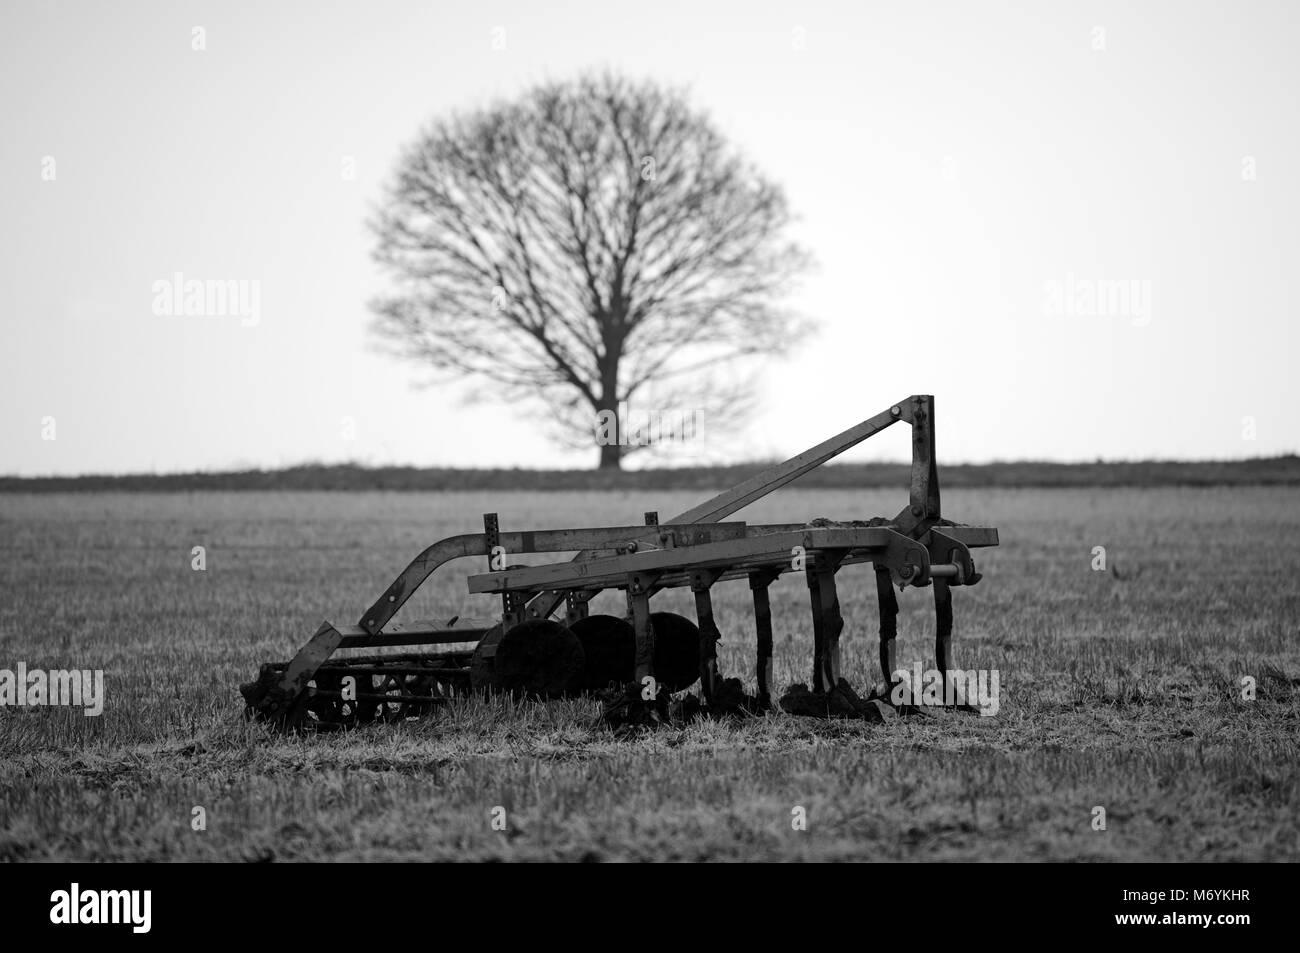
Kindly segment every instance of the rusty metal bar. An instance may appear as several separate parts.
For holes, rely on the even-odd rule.
[[[897,668],[896,655],[897,620],[899,609],[897,597],[893,589],[889,568],[877,566],[875,572],[880,615],[879,644],[879,661],[885,681],[892,689]]]
[[[363,676],[428,677],[436,680],[443,677],[453,677],[469,674],[470,670],[467,666],[440,668],[424,666],[341,665],[328,663],[317,670],[317,675],[329,674]]]
[[[824,682],[824,661],[825,645],[824,638],[825,626],[823,604],[820,591],[821,579],[811,564],[806,567],[805,575],[809,593],[813,630],[814,653],[813,660],[812,689],[814,693],[823,693],[826,689]]]
[[[413,704],[442,704],[449,701],[448,697],[439,695],[425,696],[393,693],[385,694],[358,692],[351,698],[343,699],[343,692],[336,690],[312,689],[309,697],[339,700],[398,704],[402,703]]]
[[[499,533],[498,543],[509,553],[531,553],[585,551],[593,554],[642,542],[660,542],[668,534],[675,546],[689,546],[700,542],[740,538],[746,534],[744,522],[710,523],[706,526],[684,525],[663,525],[656,527],[632,526],[546,530]],[[486,556],[490,551],[486,533],[476,533],[448,537],[428,547],[415,558],[362,617],[358,624],[369,634],[378,634],[420,585],[439,567],[456,558]],[[564,599],[561,592],[555,605]]]
[[[940,498],[936,458],[933,396],[917,395],[909,398],[912,432],[912,460],[909,505],[894,520],[905,534],[914,535],[937,522],[940,516]]]
[[[655,637],[649,609],[649,592],[654,580],[651,575],[636,573],[628,577],[627,584],[628,607],[635,633],[636,643],[634,677],[638,685],[644,685],[644,679],[654,676]]]
[[[937,667],[942,675],[945,701],[948,690],[949,672],[953,669],[952,652],[953,616],[951,590],[946,579],[936,578],[933,582],[936,617],[936,633],[935,650]]]
[[[690,523],[712,521],[722,519],[827,462],[846,450],[903,419],[908,419],[910,412],[904,401],[779,464],[769,467],[750,479],[675,517],[672,522]]]
[[[566,594],[566,624],[571,626],[589,616],[589,594],[579,591],[571,591]]]
[[[841,663],[839,641],[843,628],[843,621],[839,603],[835,576],[838,563],[832,558],[824,558],[820,553],[817,558],[815,572],[818,580],[817,593],[820,599],[820,608],[822,619],[822,664],[827,690],[837,687],[841,676]]]
[[[753,596],[756,632],[756,674],[759,702],[764,708],[771,704],[772,684],[772,675],[771,668],[773,649],[773,636],[769,589],[771,582],[778,578],[776,574],[769,571],[750,573],[749,581]]]
[[[660,573],[698,568],[725,568],[747,560],[758,560],[764,563],[761,568],[788,566],[790,550],[798,545],[810,553],[815,550],[846,550],[866,557],[875,552],[884,553],[890,545],[909,545],[924,556],[924,547],[884,526],[848,528],[808,528],[790,533],[757,535],[692,546],[688,560],[679,552],[671,549],[651,550],[574,562],[556,563],[501,572],[470,575],[467,579],[468,591],[473,594],[520,590],[563,592],[575,588],[618,588],[629,573],[652,571]]]
[[[717,655],[716,647],[721,638],[714,616],[710,588],[720,575],[718,571],[698,571],[692,575],[691,585],[694,595],[699,633],[699,671],[702,694],[706,705],[712,705],[718,681]]]
[[[488,570],[491,571],[495,568],[492,564],[492,553],[500,544],[499,518],[497,513],[484,513],[483,519],[485,546],[488,556]]]

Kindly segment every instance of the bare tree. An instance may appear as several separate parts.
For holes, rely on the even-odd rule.
[[[479,379],[488,395],[529,404],[570,447],[600,445],[600,467],[617,467],[631,447],[626,432],[611,441],[597,426],[624,406],[699,411],[711,431],[736,424],[746,410],[755,358],[784,351],[808,325],[777,303],[789,280],[806,265],[807,255],[783,235],[791,219],[784,193],[728,145],[706,116],[692,110],[681,92],[601,74],[535,88],[516,101],[433,122],[403,154],[386,198],[371,224],[377,238],[376,259],[395,278],[395,293],[374,302],[375,330],[400,353],[440,371]]]

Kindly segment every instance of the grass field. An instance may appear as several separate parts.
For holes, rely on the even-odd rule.
[[[543,859],[592,860],[852,859],[1293,860],[1300,858],[1300,647],[1300,488],[1246,487],[1137,489],[953,489],[944,496],[948,516],[1000,527],[1003,547],[983,554],[980,586],[954,590],[959,665],[1001,670],[1001,710],[990,718],[948,712],[878,724],[812,721],[778,714],[736,723],[700,723],[623,742],[595,725],[595,702],[465,701],[430,719],[321,737],[283,738],[244,721],[237,689],[266,660],[287,658],[325,618],[353,622],[415,553],[438,537],[477,530],[482,511],[499,511],[503,529],[636,522],[651,507],[666,517],[698,501],[699,492],[0,494],[0,667],[105,669],[107,704],[100,718],[58,708],[0,710],[0,860]],[[785,490],[738,515],[753,522],[862,517],[898,511],[898,491]],[[865,566],[841,574],[846,674],[858,687],[875,678],[875,590]],[[812,656],[805,587],[790,576],[773,588],[777,687],[808,679]],[[754,679],[749,594],[743,583],[717,591],[723,672]],[[468,596],[456,563],[433,578],[404,611],[404,617],[492,614],[493,600]],[[934,610],[927,590],[902,595],[900,663],[930,659]],[[658,596],[655,607],[686,611],[689,593]],[[1106,546],[1109,572],[1092,571],[1092,547]],[[206,546],[207,570],[191,570],[191,548]],[[491,829],[491,810],[506,808],[507,830]],[[207,830],[191,830],[193,807],[205,808]],[[792,830],[793,808],[806,809],[807,831]],[[1242,676],[1256,679],[1256,699],[1242,699]],[[1092,829],[1095,806],[1105,807],[1107,830]]]

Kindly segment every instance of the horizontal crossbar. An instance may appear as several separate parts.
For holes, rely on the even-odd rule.
[[[622,588],[632,574],[658,574],[656,588],[685,584],[693,570],[723,569],[723,578],[735,578],[753,570],[788,571],[800,549],[811,557],[821,550],[838,550],[844,562],[860,562],[883,553],[900,538],[898,533],[885,527],[806,528],[767,533],[762,526],[754,526],[747,537],[678,549],[659,550],[533,567],[524,567],[468,576],[467,584],[470,593],[536,592],[547,590]],[[997,529],[977,527],[945,527],[943,531],[969,546],[997,545]]]
[[[449,621],[415,620],[404,623],[392,623],[377,635],[370,635],[362,626],[330,623],[342,637],[337,648],[363,648],[387,646],[434,645],[481,640],[484,633],[496,624],[495,620],[457,618]]]

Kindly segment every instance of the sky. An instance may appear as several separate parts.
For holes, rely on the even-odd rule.
[[[4,0],[0,19],[0,473],[20,475],[183,471],[353,461],[371,465],[587,467],[597,454],[554,446],[525,407],[468,402],[463,385],[429,385],[426,372],[377,348],[366,303],[386,289],[366,226],[401,150],[429,120],[597,68],[679,85],[768,176],[783,185],[798,219],[793,232],[818,262],[789,303],[820,322],[820,333],[775,356],[761,379],[758,409],[749,427],[705,436],[717,460],[786,457],[915,393],[935,394],[939,461],[1244,458],[1300,451],[1295,278],[1300,257],[1300,144],[1295,93],[1300,89],[1300,7],[1292,3],[1182,3],[553,2],[63,2]],[[228,316],[195,316],[159,303],[158,284],[187,279],[239,282],[257,296]],[[908,436],[897,428],[846,454],[846,460],[907,459]]]

